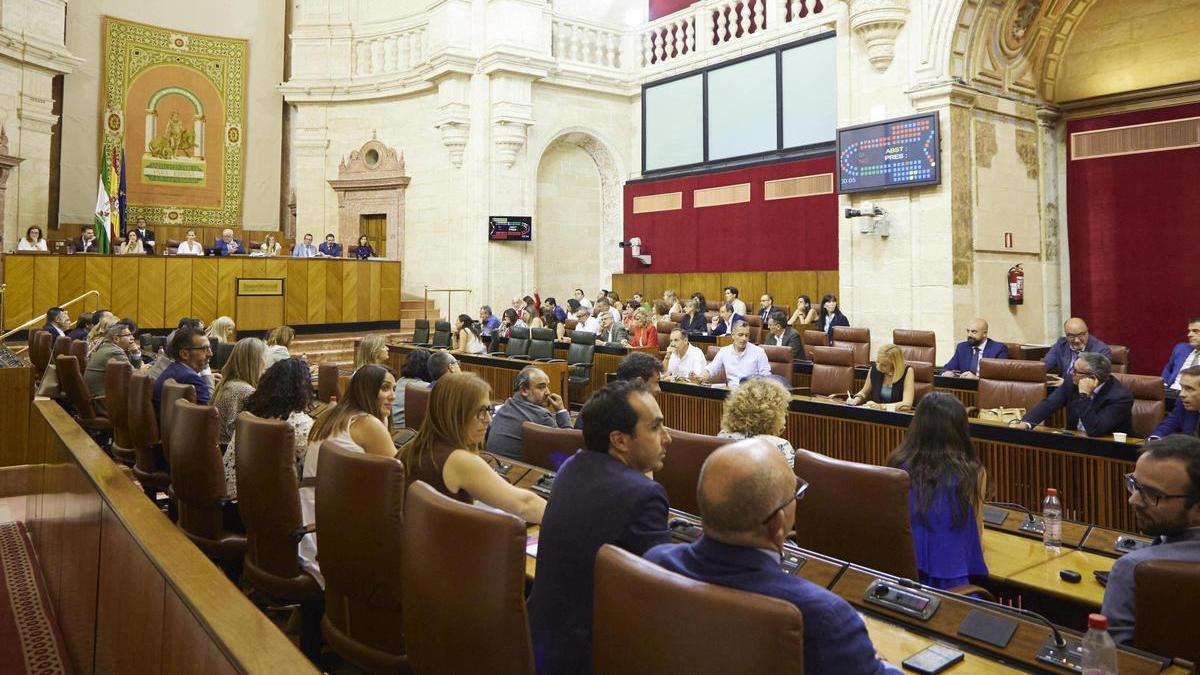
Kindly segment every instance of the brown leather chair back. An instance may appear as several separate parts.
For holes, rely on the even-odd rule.
[[[980,364],[978,390],[978,407],[982,409],[1002,407],[1031,409],[1046,396],[1045,375],[1045,365],[1040,361],[982,358]]]
[[[721,347],[714,345],[707,345],[705,348],[705,358],[710,363],[715,359]],[[707,381],[714,384],[725,383],[726,381],[726,377],[723,369],[718,373]]]
[[[195,403],[196,399],[195,387],[190,384],[179,383],[172,379],[167,379],[164,383],[161,394],[159,412],[159,427],[162,444],[163,452],[169,464],[172,460],[171,445],[173,440],[172,431],[174,427],[175,413],[177,409],[173,404],[178,400],[185,400]]]
[[[180,396],[172,404],[172,427],[170,431],[172,453],[170,467],[173,491],[178,503],[178,527],[210,558],[222,561],[237,561],[245,555],[246,541],[244,535],[227,533],[224,526],[224,513],[226,498],[225,478],[221,452],[217,444],[220,424],[219,414],[214,406],[198,405]]]
[[[1113,376],[1131,391],[1134,398],[1132,413],[1132,435],[1142,438],[1148,437],[1162,420],[1165,414],[1165,393],[1160,376],[1134,375],[1113,372]]]
[[[30,333],[29,342],[29,348],[30,360],[34,367],[36,377],[40,378],[50,362],[50,358],[53,342],[53,338],[50,332],[42,330],[36,330]]]
[[[133,473],[148,491],[154,488],[165,489],[169,484],[169,475],[165,470],[165,463],[160,442],[158,422],[154,412],[152,400],[154,381],[147,373],[135,372],[130,379],[127,402],[128,420],[135,458]]]
[[[936,337],[933,331],[905,329],[893,329],[893,343],[901,348],[905,360],[909,362],[918,361],[932,364],[937,362],[936,355]]]
[[[812,352],[812,348],[818,346],[823,347],[828,346],[828,340],[826,335],[823,331],[817,330],[807,329],[802,332],[802,343],[804,346],[805,357],[809,360],[813,360]]]
[[[405,477],[404,464],[394,459],[342,450],[327,441],[321,445],[316,483],[317,525],[321,572],[325,578],[325,616],[321,629],[328,643],[342,657],[369,672],[401,669],[406,662],[405,650],[402,584]],[[465,556],[470,564],[489,574],[493,571],[474,556]],[[444,579],[452,583],[459,582],[448,574]],[[456,544],[461,547],[469,543],[462,540]]]
[[[1200,663],[1200,622],[1187,618],[1195,615],[1195,598],[1200,597],[1200,566],[1193,561],[1156,559],[1138,562],[1134,570],[1134,625],[1133,646],[1159,655],[1185,659],[1194,663]]]
[[[810,387],[812,395],[819,395],[830,396],[840,394],[844,394],[852,389],[854,384],[854,356],[851,349],[838,347],[819,347],[812,347],[812,354],[813,362]]]
[[[337,363],[320,363],[318,366],[318,378],[317,399],[321,402],[328,403],[331,397],[339,395],[339,381],[340,373]]]
[[[71,340],[67,353],[76,357],[80,365],[81,369],[86,369],[88,358],[87,350],[88,344],[85,340]]]
[[[667,334],[669,338],[670,333],[678,328],[679,323],[673,319],[668,321],[658,321],[656,325],[657,332]]]
[[[60,335],[55,338],[52,346],[50,362],[54,363],[57,357],[61,355],[66,355],[70,353],[70,347],[71,339],[63,335]]]
[[[914,398],[913,402],[914,408],[924,396],[932,392],[934,387],[933,380],[935,368],[932,363],[917,361],[906,361],[907,365],[913,369],[915,374],[914,391]]]
[[[534,675],[534,661],[525,603],[525,524],[513,515],[457,502],[419,481],[410,486],[406,499],[402,551],[404,634],[410,663],[418,673],[486,673],[498,675]]]
[[[75,356],[69,355],[60,355],[55,358],[56,370],[59,384],[64,395],[73,407],[80,422],[85,428],[89,428],[89,423],[102,419],[107,423],[106,418],[99,418],[92,403],[91,392],[83,378],[80,365]]]
[[[833,330],[833,347],[847,347],[852,349],[854,354],[854,366],[866,366],[871,362],[870,343],[870,331],[866,328],[857,327],[835,326]]]
[[[615,546],[605,544],[598,552],[595,569],[595,593],[592,650],[596,675],[626,675],[638,673],[687,673],[691,675],[727,675],[733,673],[763,673],[801,675],[804,666],[803,619],[797,606],[785,600],[693,580],[667,570]]]
[[[671,439],[667,457],[661,470],[654,472],[654,480],[662,484],[668,495],[668,501],[673,507],[689,513],[699,513],[697,498],[697,489],[700,470],[707,457],[717,448],[734,441],[729,439],[687,432],[674,429],[668,429]]]
[[[583,435],[581,429],[563,429],[545,426],[532,422],[523,422],[521,426],[522,434],[522,462],[556,472],[563,462],[584,446]]]
[[[122,453],[132,453],[132,440],[130,436],[128,413],[128,392],[132,371],[130,363],[113,359],[106,364],[104,377],[105,387],[105,409],[113,425],[113,453],[123,460]]]
[[[419,431],[420,427],[424,420],[428,406],[431,390],[428,386],[423,384],[415,385],[410,383],[406,385],[404,393],[405,399],[405,417],[406,427]]]
[[[578,320],[574,318],[568,318],[563,322],[564,326],[564,330],[568,332],[572,331],[576,329],[578,325]]]
[[[1128,373],[1130,352],[1126,345],[1109,345],[1112,353],[1111,364],[1111,372],[1123,374]]]
[[[243,570],[244,579],[251,585],[275,597],[297,601],[321,598],[321,591],[315,580],[300,568],[297,555],[299,533],[304,526],[293,452],[294,431],[286,421],[260,418],[248,412],[241,412],[233,422],[236,440],[236,476],[238,491],[238,510],[245,528],[247,542]]]
[[[1019,342],[1004,342],[1008,353],[1008,358],[1014,360],[1026,360],[1024,352]]]
[[[912,579],[916,579],[917,567],[909,515],[909,475],[901,469],[847,462],[797,448],[794,464],[794,472],[810,484],[804,499],[797,503],[796,540],[801,547],[891,574]],[[861,495],[852,505],[847,502],[847,495]]]
[[[792,381],[793,366],[794,364],[792,351],[790,347],[785,346],[763,345],[762,348],[766,354],[771,372],[776,375],[781,377],[790,384]]]

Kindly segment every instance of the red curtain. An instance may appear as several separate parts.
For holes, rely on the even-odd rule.
[[[1160,374],[1173,345],[1186,340],[1187,319],[1200,314],[1200,276],[1193,272],[1200,253],[1200,210],[1194,201],[1200,181],[1200,148],[1179,149],[1081,160],[1067,159],[1067,203],[1072,313],[1087,320],[1092,333],[1107,342],[1130,346],[1131,373]],[[1072,121],[1068,125],[1068,136],[1077,132],[1200,116],[1200,105],[1187,105]]]
[[[646,268],[626,254],[625,273],[654,273],[720,271],[831,270],[838,268],[838,195],[832,194],[765,201],[763,182],[769,180],[835,172],[835,161],[832,154],[807,160],[755,166],[746,169],[625,185],[624,193],[625,238],[640,237],[644,247],[653,257],[653,266]],[[751,196],[749,203],[693,208],[692,190],[750,182]],[[632,204],[634,197],[682,191],[682,210],[633,214]]]

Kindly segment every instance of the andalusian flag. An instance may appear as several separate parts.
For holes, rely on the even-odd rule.
[[[123,149],[119,149],[106,143],[100,158],[100,174],[94,224],[99,244],[98,248],[101,253],[109,253],[116,242],[120,242],[124,236],[123,230],[125,206],[125,178]]]
[[[108,159],[109,155],[107,143],[100,157],[100,171],[98,193],[94,217],[94,227],[98,242],[98,251],[104,254],[111,253],[111,244],[113,240],[111,226],[111,214],[110,199],[108,189],[109,176],[111,169]]]

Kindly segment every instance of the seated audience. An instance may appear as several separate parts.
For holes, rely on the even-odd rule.
[[[359,237],[357,246],[354,251],[356,259],[363,260],[370,258],[377,256],[376,255],[366,235],[363,235]]]
[[[259,250],[264,256],[271,257],[275,257],[280,255],[282,247],[273,234],[268,234],[264,242],[260,245]]]
[[[429,358],[427,367],[429,378],[430,386],[447,373],[457,373],[461,372],[460,365],[451,352],[444,350],[434,350]]]
[[[400,458],[405,465],[407,482],[423,481],[443,494],[468,504],[477,500],[492,507],[514,514],[529,523],[540,523],[547,503],[532,491],[515,487],[493,470],[481,455],[492,414],[491,393],[489,385],[475,373],[458,373],[444,376],[433,386],[426,415],[416,436],[400,449]]]
[[[1200,317],[1193,317],[1189,322],[1187,328],[1187,342],[1177,344],[1174,348],[1162,373],[1162,379],[1165,386],[1178,391],[1181,387],[1180,374],[1184,369],[1200,365]]]
[[[1179,560],[1200,564],[1200,440],[1194,437],[1177,434],[1145,443],[1132,474],[1125,475],[1124,480],[1139,531],[1155,539],[1154,545],[1124,554],[1113,562],[1105,592],[1101,613],[1108,617],[1110,634],[1117,643],[1127,646],[1134,636],[1136,606],[1134,572],[1140,562],[1148,560]],[[1193,621],[1183,616],[1179,621]]]
[[[525,321],[529,328],[542,328],[546,327],[542,315],[533,315],[526,309],[522,309],[518,315]]]
[[[495,329],[493,329],[492,334],[502,337],[509,337],[512,328],[517,327],[517,328],[528,327],[519,318],[516,311],[511,308],[506,308],[502,313],[499,319],[499,323]]]
[[[365,365],[380,365],[387,368],[389,359],[389,351],[383,334],[371,334],[363,337],[360,341],[355,353],[354,369],[357,369]]]
[[[156,415],[160,412],[162,389],[167,379],[174,379],[177,383],[194,385],[196,394],[196,403],[206,406],[210,400],[211,387],[208,381],[201,375],[201,371],[207,369],[211,353],[211,344],[202,331],[189,326],[176,329],[168,346],[167,355],[172,361],[155,380],[152,399]]]
[[[288,359],[276,363],[263,373],[256,388],[244,400],[244,411],[263,419],[285,420],[293,432],[293,455],[297,481],[300,477],[308,448],[308,437],[315,421],[306,412],[312,400],[313,394],[309,370],[306,364],[296,359]],[[227,497],[231,500],[237,500],[236,454],[237,450],[237,436],[233,434],[223,457]]]
[[[46,311],[46,324],[40,329],[51,333],[52,338],[55,339],[60,336],[66,336],[71,327],[69,313],[66,309],[59,307],[52,307]]]
[[[89,357],[97,350],[104,341],[104,337],[109,328],[110,328],[118,323],[118,319],[110,313],[104,312],[93,326],[87,337],[87,343],[86,356]]]
[[[744,301],[740,300],[738,288],[732,286],[727,286],[723,288],[724,298],[724,304],[729,304],[733,306],[733,311],[736,315],[743,316],[747,316],[747,308]]]
[[[292,254],[293,257],[301,257],[306,258],[313,257],[317,257],[319,254],[317,247],[313,242],[313,234],[304,234],[302,242],[294,244]]]
[[[785,313],[785,308],[774,306],[773,296],[764,292],[760,298],[760,307],[758,313],[761,323],[765,326],[772,315],[776,313]],[[785,324],[786,322],[786,313],[785,316]]]
[[[395,395],[391,408],[391,421],[393,429],[402,429],[406,427],[405,408],[405,388],[410,384],[427,387],[431,379],[429,373],[428,368],[431,352],[426,349],[416,349],[408,354],[400,373],[400,378],[396,380]]]
[[[95,319],[92,313],[81,313],[75,323],[71,330],[67,331],[67,337],[73,340],[82,340],[86,341],[91,331],[95,324]]]
[[[776,346],[785,346],[791,349],[793,360],[800,360],[804,358],[804,349],[800,334],[787,323],[785,314],[780,310],[769,315],[766,324],[768,328],[769,334],[765,344]]]
[[[619,314],[624,309],[624,305],[622,302],[618,293],[614,291],[606,291],[605,300],[608,304],[611,310],[617,314],[619,321]]]
[[[83,225],[81,228],[80,237],[72,240],[70,247],[73,253],[99,253],[99,242],[95,234],[94,225]]]
[[[631,335],[623,344],[627,347],[635,348],[652,347],[658,348],[658,332],[650,314],[639,310],[634,310],[634,327]]]
[[[232,343],[237,341],[236,334],[236,326],[232,318],[228,316],[220,316],[211,323],[205,331],[207,336],[215,338],[218,343]]]
[[[480,338],[478,325],[469,315],[460,314],[455,323],[452,338],[451,351],[458,353],[471,354],[487,354],[487,348],[485,344]]]
[[[557,322],[562,322],[566,320],[567,316],[566,312],[562,307],[558,305],[557,300],[553,297],[548,297],[543,300],[541,307],[543,312],[549,311],[553,313]]]
[[[735,311],[735,306],[731,303],[724,303],[718,309],[718,313],[713,318],[708,327],[708,334],[716,336],[724,335],[730,332],[730,327],[743,321],[743,316]]]
[[[141,369],[150,362],[150,359],[143,357],[137,340],[138,328],[137,324],[131,319],[126,318],[118,321],[117,323],[128,327],[131,333],[134,337],[134,344],[131,350],[127,352],[131,365],[135,371]],[[108,310],[99,310],[106,313]]]
[[[771,378],[754,378],[745,382],[727,397],[721,420],[721,429],[717,436],[739,440],[750,438],[760,438],[776,446],[787,461],[789,467],[794,464],[795,450],[789,441],[780,436],[785,427],[790,393],[783,385]]]
[[[143,243],[144,249],[144,253],[148,255],[153,255],[156,242],[155,234],[152,230],[148,229],[146,222],[144,218],[137,218],[135,228],[139,240]]]
[[[542,327],[554,331],[556,337],[562,334],[559,328],[561,324],[558,319],[555,313],[547,310],[542,312],[541,318]]]
[[[304,523],[315,523],[315,480],[318,470],[320,446],[327,440],[343,451],[394,457],[396,451],[389,433],[387,420],[395,394],[395,381],[392,375],[382,367],[369,365],[355,371],[347,386],[345,397],[335,406],[329,406],[314,420],[308,436],[302,471],[302,486],[300,490],[300,502]],[[324,587],[324,580],[320,573],[317,554],[317,539],[315,534],[306,534],[299,544],[299,555],[302,567]]]
[[[674,289],[668,289],[663,292],[662,301],[666,304],[667,310],[663,313],[668,316],[674,313],[683,313],[683,307]]]
[[[850,326],[848,318],[842,313],[836,296],[832,294],[825,294],[821,300],[821,306],[816,319],[816,328],[826,333],[828,346],[833,344],[833,328],[837,326]]]
[[[664,362],[667,377],[674,379],[688,379],[694,376],[699,376],[708,365],[703,353],[699,348],[691,345],[686,332],[677,328],[671,332],[667,356]]]
[[[188,317],[184,317],[179,320],[176,330],[174,330],[166,337],[162,348],[152,357],[152,362],[147,372],[150,377],[157,378],[173,361],[169,354],[169,348],[175,336],[175,332],[181,328],[190,327],[203,334],[205,329],[203,322],[198,319]]]
[[[657,300],[651,303],[652,313],[651,320],[656,325],[660,322],[667,322],[671,321],[670,315],[671,311],[671,304],[663,300]]]
[[[582,289],[576,288],[573,293],[575,300],[585,309],[592,309],[592,302],[586,295]]]
[[[322,256],[338,258],[341,257],[342,251],[341,245],[336,242],[336,238],[334,234],[327,234],[323,243],[319,245],[319,252]]]
[[[267,347],[265,358],[266,367],[268,368],[277,362],[291,357],[289,346],[295,335],[295,330],[284,324],[269,331],[265,340]]]
[[[136,230],[131,230],[126,233],[125,238],[117,248],[116,255],[146,255],[147,253],[144,242],[140,239]]]
[[[1067,430],[1083,432],[1089,436],[1104,436],[1117,432],[1131,433],[1133,397],[1130,391],[1116,378],[1111,377],[1111,363],[1108,357],[1094,352],[1082,352],[1068,371],[1072,380],[1059,386],[1051,394],[1026,413],[1022,420],[1011,423],[1030,429],[1046,420],[1058,409],[1065,407],[1067,412]]]
[[[941,375],[953,377],[974,378],[978,376],[980,360],[984,358],[1005,359],[1010,357],[1005,343],[988,340],[989,324],[981,318],[975,318],[968,323],[966,329],[966,340],[957,344],[953,357],[941,368]]]
[[[120,362],[130,362],[129,354],[133,351],[136,344],[134,333],[127,325],[113,322],[104,333],[102,343],[88,358],[83,375],[89,390],[94,398],[94,404],[102,415],[105,409],[103,398],[105,394],[105,372],[108,363],[113,360]]]
[[[266,346],[261,340],[254,338],[245,338],[236,343],[221,371],[223,381],[214,389],[212,401],[218,412],[220,420],[220,425],[218,442],[223,447],[227,446],[232,438],[235,419],[244,407],[244,402],[255,390],[265,369],[264,357]]]
[[[631,352],[621,359],[612,377],[613,381],[639,381],[645,384],[652,395],[661,394],[660,379],[663,372],[663,365],[656,357],[644,352]]]
[[[597,334],[600,332],[600,323],[598,319],[592,316],[591,312],[587,309],[582,308],[575,313],[577,321],[575,330]]]
[[[1100,354],[1111,361],[1112,355],[1110,347],[1094,336],[1090,335],[1086,322],[1080,318],[1070,318],[1064,324],[1064,336],[1058,339],[1043,358],[1047,374],[1055,374],[1064,378],[1071,374],[1071,370],[1081,354],[1087,352]]]
[[[788,324],[792,326],[799,332],[803,330],[807,326],[816,324],[818,319],[818,313],[817,308],[812,305],[811,300],[808,295],[800,295],[797,299],[796,308],[788,320]]]
[[[703,463],[697,493],[704,534],[691,544],[664,544],[646,551],[645,558],[671,571],[696,580],[793,602],[803,616],[804,672],[813,673],[860,674],[898,672],[878,659],[860,614],[845,600],[819,585],[780,569],[780,562],[785,542],[797,524],[795,504],[802,496],[808,484],[795,476],[774,445],[760,439],[750,439],[719,447]],[[539,572],[534,592],[541,581],[541,552],[539,548]],[[542,547],[546,543],[543,527]]]
[[[983,500],[986,489],[986,474],[971,440],[966,410],[954,395],[935,391],[922,399],[909,426],[907,437],[889,457],[887,465],[906,470],[910,477],[909,510],[920,583],[948,590],[968,584],[971,577],[988,577],[988,571],[983,554],[981,541]]]
[[[679,325],[679,328],[692,335],[707,335],[709,330],[708,322],[705,315],[705,302],[701,299],[693,297],[684,302],[684,315]]]
[[[179,243],[176,249],[176,255],[204,256],[204,248],[197,240],[197,235],[194,229],[190,228],[186,230],[186,237],[184,241]]]
[[[639,555],[654,546],[671,541],[667,526],[668,503],[665,489],[647,475],[662,468],[670,438],[657,402],[643,383],[618,380],[595,392],[580,412],[585,448],[566,460],[556,476],[539,535],[537,574],[528,603],[530,627],[538,675],[574,675],[592,672],[591,637],[595,557],[601,545],[612,544]]]
[[[243,254],[246,252],[242,242],[234,237],[234,233],[232,229],[227,228],[222,231],[222,236],[215,241],[214,246],[217,255],[222,256],[226,256],[238,254]]]
[[[722,347],[712,361],[699,376],[691,376],[692,381],[707,382],[719,373],[724,372],[728,388],[736,389],[742,380],[755,376],[766,376],[771,374],[769,364],[764,349],[749,342],[749,326],[743,323],[739,323],[734,326],[732,333],[732,344]]]
[[[1200,366],[1192,366],[1182,370],[1177,379],[1180,384],[1178,399],[1170,414],[1156,427],[1149,438],[1165,437],[1172,434],[1184,434],[1196,437],[1200,430]]]
[[[879,405],[894,405],[898,407],[911,408],[915,397],[915,372],[907,366],[901,349],[892,343],[881,346],[861,390],[847,401],[850,405],[864,404],[868,407],[875,407]]]
[[[491,307],[487,305],[482,305],[479,310],[479,317],[480,335],[485,336],[489,336],[500,327],[501,322],[497,317],[493,315]]]
[[[570,415],[560,395],[550,391],[548,375],[536,366],[526,366],[518,374],[514,381],[514,394],[497,409],[486,437],[486,447],[489,452],[518,460],[522,460],[522,423],[527,421],[549,427],[571,428]]]
[[[42,237],[42,229],[37,226],[32,226],[27,229],[26,235],[18,241],[17,251],[35,251],[48,252],[46,240]]]
[[[597,345],[622,346],[629,340],[629,331],[609,312],[601,311],[599,315],[599,329],[596,342]]]

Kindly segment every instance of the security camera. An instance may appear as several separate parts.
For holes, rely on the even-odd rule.
[[[873,206],[868,212],[864,212],[858,209],[846,208],[844,214],[844,219],[851,219],[861,217],[878,217],[884,215],[884,211],[879,206]]]
[[[645,266],[651,266],[652,256],[648,254],[639,254],[632,256],[637,260],[641,262]]]
[[[620,248],[636,248],[641,246],[641,239],[638,237],[633,237],[626,241],[621,241],[617,243]]]
[[[880,206],[870,204],[870,208],[865,210],[846,208],[844,214],[845,219],[866,218],[858,224],[861,234],[876,234],[882,237],[887,237],[890,233],[890,220],[886,212]]]

